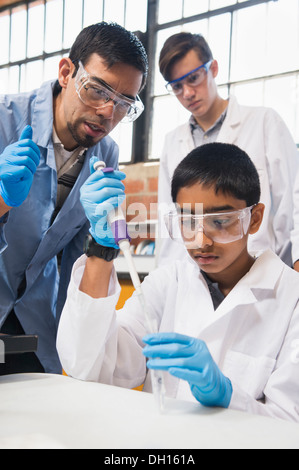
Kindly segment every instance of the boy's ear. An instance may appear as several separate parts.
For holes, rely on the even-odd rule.
[[[257,205],[253,207],[252,212],[250,225],[248,234],[255,234],[259,229],[261,225],[263,218],[265,208],[265,204],[259,203]]]

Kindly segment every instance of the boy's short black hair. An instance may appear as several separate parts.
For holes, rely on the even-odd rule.
[[[178,193],[181,188],[188,187],[198,183],[208,187],[213,186],[216,194],[219,192],[230,195],[240,200],[245,200],[248,207],[259,203],[261,193],[259,176],[254,164],[246,153],[235,145],[222,143],[211,143],[199,147],[195,149],[179,164],[174,173],[172,181],[172,196],[173,202],[176,202]]]

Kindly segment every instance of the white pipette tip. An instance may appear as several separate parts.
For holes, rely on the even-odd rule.
[[[105,162],[101,161],[96,161],[93,166],[93,167],[95,171],[100,170],[106,168],[106,166]]]

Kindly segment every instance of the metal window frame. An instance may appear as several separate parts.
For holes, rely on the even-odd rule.
[[[183,16],[185,0],[182,0],[182,18],[170,22],[159,24],[158,20],[159,6],[159,0],[149,0],[148,23],[148,28],[147,32],[148,36],[149,52],[149,67],[153,72],[149,77],[147,85],[146,96],[145,100],[146,106],[146,122],[145,127],[146,131],[144,147],[144,155],[147,156],[145,160],[151,162],[159,161],[159,159],[149,158],[152,135],[153,107],[155,99],[166,95],[155,95],[154,91],[155,73],[159,73],[155,68],[157,40],[157,36],[160,31],[182,25],[186,25],[198,21],[229,13],[231,15],[230,26],[229,72],[228,80],[218,85],[220,87],[227,87],[229,92],[232,85],[239,84],[249,83],[257,81],[270,79],[276,77],[281,77],[294,74],[299,72],[299,70],[290,71],[242,80],[235,81],[231,81],[232,50],[232,41],[234,14],[239,11],[248,8],[267,3],[281,1],[279,0],[248,0],[241,3],[237,3],[213,10],[209,10],[199,14],[187,17]]]
[[[157,43],[157,36],[160,31],[184,24],[187,24],[225,14],[230,13],[231,17],[230,36],[229,65],[229,74],[227,82],[219,84],[219,86],[227,86],[229,91],[232,85],[239,83],[244,83],[291,74],[298,73],[298,70],[293,71],[289,71],[284,74],[278,74],[261,77],[256,77],[246,80],[234,81],[230,81],[232,48],[232,40],[234,13],[243,9],[280,0],[248,0],[244,2],[235,4],[187,17],[183,16],[185,0],[182,0],[182,17],[174,21],[161,24],[158,23],[159,5],[160,0],[148,0],[147,29],[145,33],[135,32],[143,43],[148,53],[150,74],[145,88],[141,94],[141,98],[145,104],[145,110],[141,117],[134,123],[133,130],[133,135],[132,156],[131,161],[122,163],[123,165],[141,162],[154,162],[159,160],[149,158],[152,133],[153,107],[154,100],[159,97],[154,94],[154,89],[155,73],[159,73],[155,68],[156,51]],[[20,6],[26,6],[27,14],[26,49],[26,55],[25,59],[0,65],[0,70],[14,66],[21,66],[28,63],[40,60],[44,61],[49,58],[68,54],[70,49],[62,49],[48,53],[44,52],[40,55],[28,58],[27,54],[28,40],[28,16],[29,4],[34,2],[34,0],[17,1],[9,5],[0,7],[0,13],[7,11],[10,16],[10,23],[13,9]],[[42,0],[45,9],[44,20],[44,29],[43,44],[45,47],[46,21],[47,10],[46,8],[47,0]],[[63,46],[64,30],[65,0],[62,0],[63,4],[63,12],[61,37]],[[84,6],[85,0],[82,0],[82,28],[84,23]],[[105,15],[105,2],[110,0],[103,0],[102,13],[102,19]],[[125,24],[126,6],[127,0],[124,0],[124,22]],[[9,39],[9,49],[11,46],[11,36]],[[21,76],[19,71],[19,82]]]
[[[52,57],[60,57],[69,53],[70,48],[62,48],[59,50],[48,53],[45,50],[46,31],[47,11],[46,7],[48,0],[42,0],[44,7],[43,49],[43,53],[33,57],[28,57],[28,13],[30,6],[36,0],[25,0],[21,1],[17,1],[0,7],[0,14],[6,11],[9,16],[10,20],[9,55],[9,62],[0,65],[0,70],[4,69],[8,69],[15,66],[19,67],[19,73],[18,88],[20,91],[21,75],[21,66],[32,62],[43,61]],[[19,7],[25,7],[26,11],[26,47],[25,58],[21,60],[15,61],[10,61],[11,39],[11,23],[13,10]],[[142,161],[143,149],[144,148],[143,139],[139,137],[145,134],[144,123],[144,113],[133,126],[133,140],[131,161],[125,162],[124,164],[133,163],[137,161]],[[65,5],[65,0],[62,0],[62,16],[61,44],[63,47],[64,41]],[[145,45],[147,42],[147,35],[136,31],[137,35],[141,40]],[[127,0],[124,0],[123,17],[123,22],[125,25],[126,15]],[[82,21],[81,23],[82,29],[84,24],[84,8],[85,0],[82,0]],[[101,17],[105,18],[105,8],[107,0],[103,0]],[[144,99],[144,90],[141,95],[141,98]]]

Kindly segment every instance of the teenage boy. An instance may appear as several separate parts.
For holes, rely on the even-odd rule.
[[[252,159],[259,173],[261,186],[261,201],[266,205],[263,222],[257,234],[250,239],[249,248],[251,253],[256,254],[270,247],[285,263],[299,270],[299,234],[299,209],[298,198],[293,199],[294,182],[298,167],[298,151],[289,131],[279,115],[274,110],[262,107],[241,106],[233,95],[228,100],[221,98],[216,83],[218,72],[218,65],[206,40],[200,34],[180,33],[169,37],[161,50],[159,62],[161,73],[167,83],[167,89],[190,114],[190,120],[166,135],[164,148],[160,161],[160,167],[158,200],[161,207],[171,202],[171,180],[175,169],[181,160],[194,148],[204,144],[217,141],[234,144],[244,150]],[[176,246],[163,230],[163,216],[160,217],[162,234],[159,255],[159,263],[163,264],[184,255],[184,251]]]
[[[80,188],[89,176],[89,161],[92,156],[96,156],[110,167],[118,168],[118,146],[108,135],[122,120],[133,121],[141,114],[143,107],[137,95],[145,83],[147,72],[147,57],[143,46],[137,37],[120,26],[103,22],[87,27],[79,34],[72,47],[69,56],[60,60],[58,79],[43,84],[40,89],[24,94],[2,96],[0,103],[0,281],[0,332],[11,334],[35,334],[39,337],[37,355],[14,356],[3,373],[36,372],[62,373],[56,349],[57,324],[65,301],[67,288],[73,263],[82,254],[84,241],[90,227],[80,202]]]
[[[150,375],[146,367],[170,372],[164,376],[167,396],[199,401],[202,405],[226,407],[269,416],[299,421],[299,384],[298,361],[294,360],[294,346],[299,337],[299,275],[269,250],[256,259],[250,255],[247,248],[248,238],[257,232],[262,223],[264,207],[260,202],[260,187],[258,173],[246,153],[234,145],[215,143],[197,148],[181,162],[174,174],[172,185],[172,197],[176,208],[166,216],[166,223],[171,237],[178,240],[190,256],[184,260],[177,260],[152,272],[143,282],[142,287],[149,313],[157,323],[159,333],[148,335],[145,320],[136,293],[131,297],[121,311],[115,311],[120,289],[111,258],[116,248],[112,247],[113,239],[111,231],[103,231],[107,221],[107,206],[117,206],[124,198],[123,173],[108,174],[94,172],[81,190],[81,200],[91,223],[91,232],[99,249],[80,258],[75,264],[58,332],[58,351],[66,373],[76,378],[130,388],[144,384],[144,391],[151,391]]]

